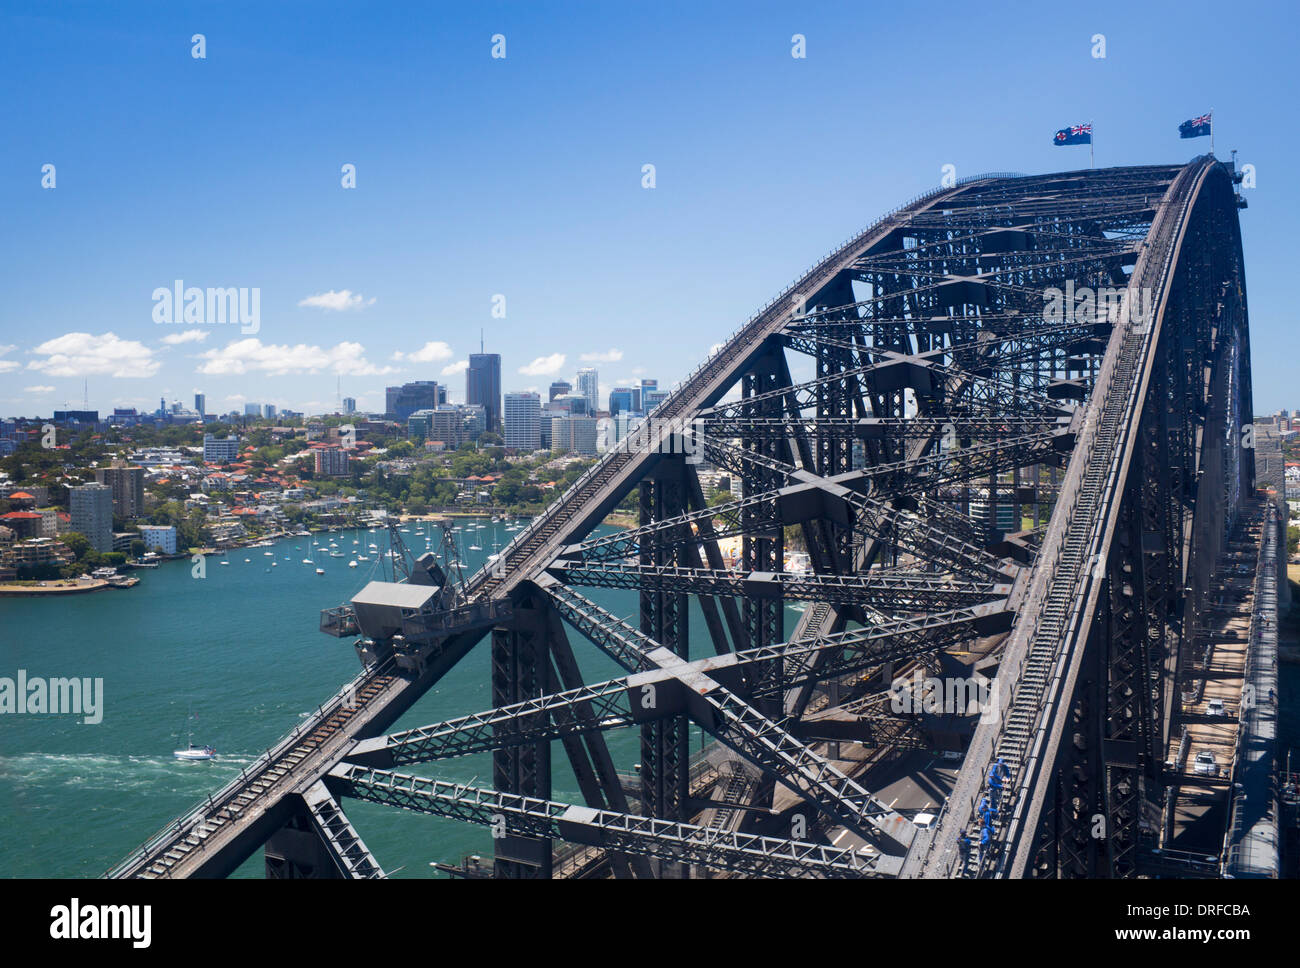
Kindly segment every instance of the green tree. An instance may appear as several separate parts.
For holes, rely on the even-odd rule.
[[[61,540],[69,549],[73,553],[74,557],[77,561],[81,561],[92,549],[88,538],[78,532],[74,532],[70,531],[63,534]]]

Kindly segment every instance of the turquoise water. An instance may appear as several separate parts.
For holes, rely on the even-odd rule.
[[[0,676],[103,677],[105,710],[102,723],[90,726],[74,716],[0,715],[0,801],[5,827],[0,843],[0,876],[99,876],[167,822],[227,782],[357,673],[360,664],[350,643],[318,632],[319,610],[346,601],[369,580],[381,577],[375,556],[351,570],[345,558],[317,557],[326,574],[302,562],[311,541],[335,540],[345,553],[375,542],[387,550],[387,534],[362,531],[282,540],[273,547],[234,550],[226,567],[209,556],[204,579],[194,578],[188,561],[167,562],[155,570],[136,570],[139,586],[65,598],[0,600]],[[468,853],[492,853],[488,829],[349,800],[347,814],[385,869],[397,877],[430,877],[430,862],[458,863]],[[490,707],[487,638],[398,722],[394,729],[436,722]],[[421,775],[491,786],[490,756],[486,754],[409,768]],[[618,667],[570,628],[569,637],[587,683],[620,675]],[[552,751],[554,799],[582,802],[560,743]],[[217,761],[185,764],[171,755],[186,744],[187,707],[195,712],[193,741],[217,748]],[[630,772],[640,753],[636,730],[607,733],[618,768]],[[461,552],[476,570],[494,546],[513,537],[503,525],[488,524],[474,535],[484,550]],[[635,615],[636,593],[586,590],[586,595],[623,618]],[[711,652],[698,610],[692,620],[693,654]],[[263,872],[260,850],[237,874],[260,878]],[[421,534],[402,535],[416,554],[426,550]]]

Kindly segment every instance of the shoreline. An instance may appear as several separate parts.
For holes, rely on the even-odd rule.
[[[9,584],[0,584],[0,596],[17,597],[37,597],[86,593],[113,587],[106,581],[98,578],[88,582],[81,582],[59,579],[52,582],[47,581],[47,587]]]

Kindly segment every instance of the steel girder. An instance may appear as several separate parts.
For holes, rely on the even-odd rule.
[[[748,574],[726,569],[689,568],[674,566],[653,567],[610,561],[590,565],[560,559],[549,571],[567,583],[579,586],[670,591],[700,595],[725,595],[750,598],[782,598],[793,601],[822,601],[882,608],[929,610],[950,608],[961,603],[986,601],[1010,595],[1011,584],[958,581],[951,576],[881,570],[863,575],[844,576],[781,572],[753,572]]]
[[[742,833],[711,842],[688,823],[693,802],[686,740],[691,720],[837,821],[867,830],[878,815],[864,779],[839,772],[810,740],[809,702],[874,709],[894,660],[926,658],[989,635],[1011,705],[1059,740],[1068,708],[1078,731],[1097,738],[1086,759],[1086,798],[1058,782],[1064,761],[1047,750],[1016,761],[1016,804],[1055,799],[1075,819],[1096,803],[1119,819],[1103,852],[1089,845],[1079,855],[1092,871],[1125,874],[1152,788],[1183,632],[1179,582],[1200,583],[1210,539],[1198,540],[1197,494],[1207,413],[1178,404],[1206,381],[1208,345],[1215,399],[1247,391],[1243,308],[1207,313],[1205,300],[1188,305],[1177,328],[1165,306],[1164,372],[1147,386],[1152,341],[1133,336],[1127,299],[1116,314],[1091,302],[1062,322],[1049,312],[1048,290],[1145,284],[1171,264],[1172,221],[1189,194],[1170,191],[1213,167],[1200,160],[1185,169],[1161,166],[972,180],[895,212],[838,249],[724,342],[656,411],[654,423],[607,454],[467,584],[464,606],[492,616],[493,709],[387,738],[338,745],[344,753],[433,760],[467,751],[493,750],[495,793],[334,765],[330,782],[369,798],[474,821],[506,814],[498,874],[549,874],[551,840],[564,838],[604,849],[617,871],[646,873],[645,857],[670,874],[696,864],[767,876],[839,870],[858,875],[865,860],[817,847]],[[967,789],[999,747],[978,732],[938,837],[921,836],[903,865],[874,863],[873,874],[953,872],[944,862]],[[407,642],[365,642],[362,655],[394,655],[413,676],[461,657],[470,634],[426,622]],[[629,814],[603,732],[634,726],[642,731],[640,817]],[[558,623],[561,617],[631,673],[625,679],[585,686]],[[588,806],[568,807],[549,800],[549,743],[563,743]],[[1098,430],[1104,424],[1119,455],[1135,440],[1166,475],[1083,474],[1112,464]],[[578,583],[639,591],[637,618],[624,623],[577,593]],[[1030,645],[1049,643],[1071,671],[1036,697]],[[740,497],[708,509],[694,459],[739,481]],[[593,530],[635,488],[640,526],[609,537]],[[690,603],[699,602],[715,656],[689,659]],[[1228,448],[1212,487],[1231,504],[1243,480]],[[679,698],[649,716],[631,689],[649,685]],[[799,595],[809,602],[793,637],[784,635],[784,602]],[[880,751],[916,739],[880,717]],[[787,352],[813,359],[813,379],[792,380]],[[803,543],[811,570],[786,571],[789,542]],[[768,804],[772,781],[747,788],[745,808]],[[1206,256],[1197,271],[1218,284],[1223,266]],[[1068,539],[1090,515],[1102,523],[1081,542]],[[868,672],[857,691],[840,694],[840,678]],[[1048,828],[1026,814],[1027,845]],[[1207,235],[1199,250],[1232,247]],[[1233,351],[1214,334],[1238,331]],[[1134,392],[1113,393],[1130,376]]]
[[[1228,377],[1247,346],[1235,204],[1229,174],[1213,161],[1198,159],[1173,181],[1159,209],[1133,280],[1155,291],[1153,319],[1118,330],[1087,411],[1088,448],[1075,451],[1055,515],[1027,595],[1041,598],[1032,646],[1022,651],[1014,633],[1007,652],[1025,656],[1004,666],[1017,689],[999,723],[976,737],[953,798],[961,805],[938,835],[924,865],[931,877],[954,873],[952,840],[969,823],[993,749],[1011,765],[1012,775],[991,854],[965,874],[1136,877],[1139,856],[1161,830],[1162,764],[1170,733],[1171,694],[1182,641],[1197,609],[1196,588],[1204,584],[1249,478],[1248,460],[1241,460],[1238,429],[1250,419],[1249,387]],[[1189,467],[1219,472],[1209,495],[1199,494]],[[1108,477],[1090,462],[1108,453]]]
[[[582,807],[357,766],[341,766],[332,771],[330,782],[342,795],[487,826],[509,835],[545,840],[556,838],[648,857],[674,865],[692,864],[759,877],[799,877],[856,878],[895,873],[898,863],[888,857],[862,855],[859,851],[784,839],[716,831],[690,824]]]

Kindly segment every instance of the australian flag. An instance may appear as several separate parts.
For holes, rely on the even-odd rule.
[[[1185,139],[1210,135],[1212,131],[1212,114],[1205,114],[1182,123],[1179,127],[1180,138]]]
[[[1071,126],[1059,130],[1054,134],[1053,143],[1059,146],[1086,144],[1092,144],[1092,125],[1090,123]]]

